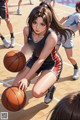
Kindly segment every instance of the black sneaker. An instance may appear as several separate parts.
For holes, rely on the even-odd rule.
[[[27,86],[28,87],[29,87],[31,82],[29,80]]]
[[[51,86],[48,90],[48,91],[44,99],[44,103],[48,104],[49,103],[53,100],[53,95],[56,89],[56,87],[55,86]]]

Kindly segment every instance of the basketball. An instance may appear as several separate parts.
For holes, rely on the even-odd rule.
[[[13,86],[15,87],[9,87],[3,91],[1,99],[3,105],[7,110],[15,112],[16,111],[18,111],[23,108],[26,102],[26,96],[25,92],[21,90],[17,87]]]
[[[26,63],[26,59],[23,53],[19,51],[15,50],[14,50],[7,52],[4,57],[3,62],[6,69],[12,72],[17,72],[21,71],[24,67]]]

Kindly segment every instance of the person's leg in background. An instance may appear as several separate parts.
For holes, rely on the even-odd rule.
[[[3,42],[5,47],[8,48],[10,47],[10,44],[9,43],[3,35],[2,34],[0,29],[0,37],[2,41]],[[5,18],[5,10],[1,8],[3,8],[4,7],[0,7],[0,26],[1,24],[1,19]]]
[[[30,0],[29,0],[31,5],[33,5],[32,1]]]
[[[55,6],[56,0],[52,0],[53,2],[53,8]]]
[[[20,8],[21,6],[22,0],[19,0],[18,2],[18,6],[17,13],[18,15],[22,15]]]
[[[58,51],[61,44],[61,42],[62,42],[62,45],[65,49],[66,54],[68,59],[71,63],[73,65],[74,71],[72,78],[73,80],[77,80],[78,79],[80,75],[79,74],[79,68],[75,59],[73,56],[73,45],[74,47],[73,43],[73,39],[71,38],[70,38],[65,41],[67,42],[65,42],[59,41],[58,42],[56,46],[56,50]]]
[[[14,36],[13,27],[9,17],[8,4],[8,2],[6,2],[4,13],[3,19],[5,20],[10,33],[11,46],[11,47],[15,47],[15,41]]]
[[[5,21],[6,21],[8,29],[9,29],[10,34],[11,38],[10,36],[11,43],[11,46],[12,48],[15,47],[15,42],[13,29],[12,22],[11,24],[10,19],[6,19]]]
[[[68,59],[72,64],[74,69],[74,72],[72,78],[73,80],[77,80],[79,77],[79,68],[76,61],[73,56],[73,49],[71,48],[69,49],[65,49],[66,54]]]

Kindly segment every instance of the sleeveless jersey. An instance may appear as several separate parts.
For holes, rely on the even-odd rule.
[[[48,36],[52,31],[51,28],[50,31],[49,29],[47,33],[40,41],[36,42],[33,40],[32,33],[29,33],[28,39],[28,43],[30,46],[32,50],[34,55],[37,57],[39,57],[39,56],[41,52],[44,47],[46,40]],[[55,64],[54,63],[53,71],[55,71],[58,76],[58,78],[60,74],[62,69],[62,60],[59,54],[60,53],[56,53],[58,52],[54,49],[56,48],[54,48],[51,53],[46,59],[45,62],[47,65],[51,63],[53,60]]]

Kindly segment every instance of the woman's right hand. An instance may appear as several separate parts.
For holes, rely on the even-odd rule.
[[[28,81],[26,78],[24,78],[18,82],[19,86],[19,90],[20,89],[24,91],[27,89]]]

